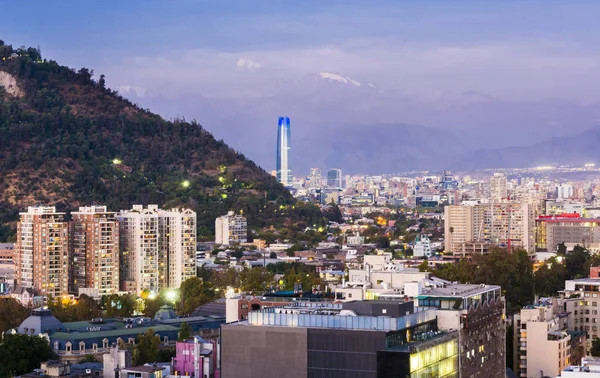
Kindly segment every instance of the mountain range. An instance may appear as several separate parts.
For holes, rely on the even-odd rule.
[[[158,90],[123,86],[120,90],[123,95],[144,106],[150,106],[164,116],[171,117],[183,114],[201,119],[218,138],[222,138],[268,170],[275,167],[276,123],[278,116],[285,115],[292,119],[292,166],[294,175],[306,174],[311,167],[340,167],[350,173],[395,173],[415,169],[459,169],[479,167],[525,167],[548,161],[557,161],[576,164],[597,160],[594,149],[581,150],[564,158],[541,147],[552,145],[556,150],[563,142],[577,144],[576,140],[597,132],[595,126],[600,118],[600,104],[553,99],[534,101],[500,99],[477,91],[440,91],[416,94],[386,87],[385,83],[375,83],[339,73],[322,72],[302,76],[297,79],[266,80],[250,94],[218,95],[188,93],[184,98],[170,96]]]
[[[85,68],[77,70],[43,59],[38,49],[13,48],[0,40],[0,175],[0,241],[14,238],[18,212],[35,205],[55,205],[60,212],[95,203],[104,204],[114,211],[130,208],[132,204],[156,203],[165,208],[184,206],[196,210],[199,236],[209,238],[214,232],[215,218],[231,210],[244,212],[248,218],[249,228],[257,230],[271,226],[302,229],[308,224],[320,223],[323,219],[317,206],[296,203],[290,193],[270,175],[242,154],[232,149],[197,123],[178,119],[168,121],[131,103],[106,86],[104,75],[95,80],[92,70]]]

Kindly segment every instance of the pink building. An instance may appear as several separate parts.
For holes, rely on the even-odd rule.
[[[218,365],[218,355],[217,340],[211,340],[207,341],[199,336],[195,336],[182,342],[178,341],[176,344],[176,356],[173,360],[173,373],[182,376],[190,376],[196,378],[219,378],[218,371],[214,371]]]

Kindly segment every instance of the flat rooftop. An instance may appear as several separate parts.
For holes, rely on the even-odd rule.
[[[435,297],[451,297],[462,298],[471,297],[471,296],[485,293],[496,290],[500,290],[502,287],[495,285],[489,285],[483,284],[479,285],[471,284],[449,284],[449,285],[433,287],[424,288],[420,296]],[[598,281],[600,285],[600,280],[598,280]]]

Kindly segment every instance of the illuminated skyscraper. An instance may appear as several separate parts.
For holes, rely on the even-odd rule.
[[[279,117],[278,125],[277,148],[277,155],[276,170],[277,180],[285,186],[291,186],[291,173],[289,155],[291,144],[291,134],[290,121],[289,117]]]

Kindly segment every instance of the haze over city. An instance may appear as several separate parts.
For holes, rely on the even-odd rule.
[[[600,36],[596,19],[600,4],[585,1],[564,3],[556,1],[450,2],[344,1],[288,3],[273,1],[236,1],[224,3],[189,1],[105,2],[103,7],[93,7],[75,0],[55,3],[37,2],[35,8],[15,1],[7,5],[9,14],[28,13],[29,27],[20,29],[18,17],[3,21],[3,36],[17,45],[39,45],[46,56],[76,67],[93,67],[97,75],[106,74],[108,85],[132,100],[168,118],[179,117],[198,120],[208,130],[268,170],[273,170],[277,117],[290,116],[292,124],[294,174],[307,174],[309,167],[341,167],[350,173],[390,173],[414,169],[437,168],[525,167],[548,163],[582,164],[597,157],[593,151],[579,152],[573,157],[544,156],[551,147],[550,137],[575,136],[571,145],[590,140],[590,136],[576,136],[597,125],[600,111],[600,90],[595,84],[600,78],[600,61],[596,49]],[[534,153],[490,149],[514,146],[528,146],[545,141]],[[60,22],[68,16],[73,22]],[[87,17],[69,17],[84,13]]]

